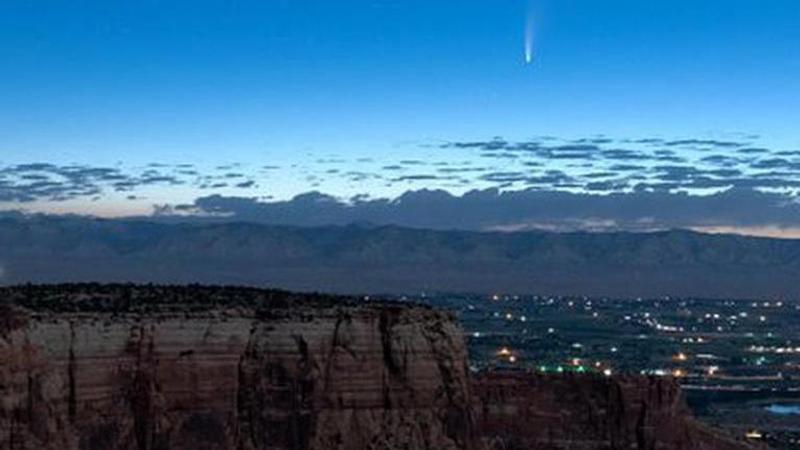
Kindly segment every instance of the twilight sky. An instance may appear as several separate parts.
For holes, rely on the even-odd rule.
[[[457,197],[471,190],[562,192],[590,200],[613,194],[633,198],[642,193],[687,197],[744,191],[769,194],[764,207],[794,207],[800,179],[800,10],[794,0],[469,0],[219,1],[7,0],[0,3],[0,209],[98,214],[105,216],[149,214],[155,205],[170,205],[158,211],[221,212],[198,209],[204,198],[240,199],[269,205],[314,190],[342,199],[398,198],[408,191],[443,188]],[[668,226],[749,227],[800,227],[793,215],[756,224],[712,216],[711,220],[665,221]],[[533,64],[524,64],[524,38],[527,20],[533,26]],[[496,225],[513,226],[527,217],[517,217]],[[602,219],[616,222],[620,213],[609,212]]]

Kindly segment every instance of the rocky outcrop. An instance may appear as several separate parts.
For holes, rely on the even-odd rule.
[[[54,312],[46,308],[28,312],[28,320],[11,320],[0,336],[0,450],[65,449],[97,450],[216,449],[453,449],[472,448],[466,354],[459,329],[448,314],[427,309],[386,304],[361,305],[296,301],[289,305],[254,309],[213,309],[168,305],[143,315],[130,306],[115,310],[90,306],[106,302],[101,298],[72,303],[75,312]]]
[[[546,375],[527,373],[492,373],[479,376],[473,380],[474,408],[478,431],[487,448],[494,450],[536,449],[547,450],[631,449],[642,450],[738,450],[750,448],[743,443],[727,439],[695,421],[687,407],[679,386],[673,379],[660,377],[583,375],[576,374]]]
[[[609,378],[593,376],[544,377],[532,374],[483,374],[470,379],[462,332],[450,314],[419,306],[240,288],[70,285],[0,289],[0,450],[241,450],[360,449],[457,450],[544,449],[731,450],[745,447],[717,436],[691,419],[676,383],[665,379],[635,377]]]

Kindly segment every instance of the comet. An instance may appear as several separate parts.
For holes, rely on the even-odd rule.
[[[526,15],[524,35],[524,55],[526,64],[532,64],[534,55],[533,51],[534,31],[534,24],[532,8],[529,2],[528,9]]]

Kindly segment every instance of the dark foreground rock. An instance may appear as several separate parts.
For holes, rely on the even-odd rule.
[[[693,419],[678,384],[674,379],[661,377],[582,375],[575,374],[549,375],[506,373],[490,373],[475,377],[472,384],[476,424],[486,448],[499,450],[526,449],[557,450],[610,449],[669,450],[698,450],[741,449],[749,447],[711,430]]]
[[[0,450],[317,449],[508,449],[512,448],[729,449],[745,448],[718,436],[691,421],[677,387],[669,381],[652,379],[554,378],[493,374],[470,380],[462,332],[451,315],[428,308],[387,303],[359,302],[342,297],[306,296],[275,291],[229,288],[73,285],[42,287],[32,286],[0,290]]]

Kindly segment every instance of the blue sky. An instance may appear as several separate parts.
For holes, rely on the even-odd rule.
[[[103,188],[72,196],[6,196],[5,206],[117,215],[147,210],[155,203],[182,203],[210,193],[281,199],[314,189],[340,196],[396,196],[408,189],[443,187],[455,192],[498,185],[486,179],[471,178],[465,182],[418,178],[390,183],[384,169],[412,159],[430,164],[459,162],[497,172],[519,171],[511,162],[494,159],[491,168],[478,153],[448,144],[491,140],[497,136],[514,143],[553,137],[563,143],[603,135],[636,151],[654,151],[625,141],[646,138],[731,141],[781,152],[800,148],[800,13],[795,0],[663,0],[425,1],[410,0],[314,1],[8,1],[0,3],[0,164],[7,168],[34,163],[114,169],[141,179],[151,163],[194,165],[189,170],[210,176],[231,175],[231,163],[242,176],[236,183],[152,183],[139,186],[134,191]],[[534,64],[523,64],[525,20],[533,20]],[[569,175],[588,169],[548,159],[538,171],[559,170]],[[690,165],[701,158],[692,146],[670,147]],[[5,189],[19,188],[21,181],[7,174]],[[344,173],[383,174],[382,178],[342,177]],[[744,177],[755,175],[754,161],[745,161]],[[794,181],[794,172],[783,171],[782,179]],[[733,147],[717,147],[719,157]]]

